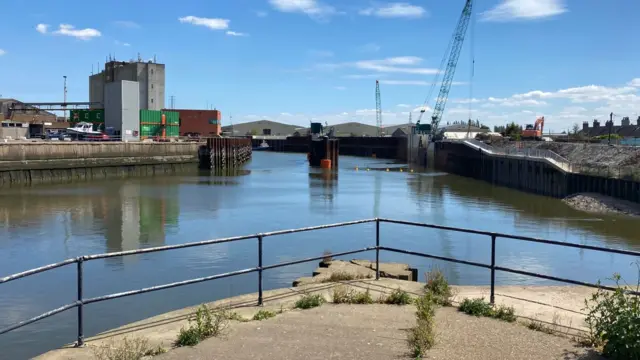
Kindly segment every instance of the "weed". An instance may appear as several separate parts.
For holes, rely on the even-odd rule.
[[[95,357],[99,360],[137,360],[141,359],[145,356],[149,356],[154,350],[149,347],[148,340],[144,338],[132,338],[124,337],[121,344],[115,347],[113,343],[103,345],[98,347],[93,350]]]
[[[637,285],[632,288],[627,285],[621,285],[622,280],[620,274],[614,274],[613,279],[616,285],[615,291],[611,292],[600,288],[590,299],[585,300],[585,308],[587,315],[585,320],[590,330],[590,342],[595,345],[603,345],[603,356],[613,359],[640,359],[640,310],[640,297],[631,293],[631,291],[640,291],[640,276]],[[637,264],[639,268],[640,275],[640,264]]]
[[[426,282],[425,289],[426,290],[434,295],[434,300],[438,305],[447,306],[452,306],[453,291],[448,282],[443,272],[437,267],[433,267],[431,271],[425,273]]]
[[[179,347],[184,346],[193,346],[198,344],[202,339],[196,328],[192,327],[185,328],[181,328],[176,341],[175,345]]]
[[[325,250],[323,253],[323,257],[322,262],[326,264],[329,264],[333,259],[331,255],[333,253],[329,250]]]
[[[410,295],[405,291],[402,290],[398,288],[398,289],[394,290],[388,297],[384,298],[382,302],[386,304],[395,305],[407,305],[412,303],[412,299]]]
[[[190,326],[187,328],[182,328],[176,341],[176,346],[192,346],[209,337],[214,336],[220,336],[227,329],[230,317],[231,318],[235,316],[227,310],[222,308],[214,311],[210,310],[206,305],[202,305],[197,309],[193,318],[189,319]]]
[[[504,305],[500,305],[495,309],[493,309],[493,314],[492,312],[491,317],[508,322],[515,322],[517,319],[514,307],[509,307]]]
[[[363,275],[365,274],[357,274],[355,275],[351,273],[345,272],[332,272],[329,278],[323,280],[324,283],[334,282],[349,281],[353,280],[362,279],[372,278],[372,274]]]
[[[500,305],[494,309],[493,307],[482,298],[469,299],[465,298],[460,305],[459,310],[469,315],[480,317],[480,316],[489,317],[509,322],[515,322],[517,319],[514,308],[503,305]]]
[[[167,349],[166,349],[160,345],[155,348],[149,349],[146,353],[145,351],[145,356],[155,356],[163,354],[167,352]]]
[[[407,338],[407,344],[412,356],[416,358],[423,357],[428,349],[432,348],[435,343],[434,321],[435,309],[436,305],[432,294],[428,292],[423,296],[419,297],[416,301],[417,310],[416,314],[417,322],[416,326],[410,329]]]
[[[253,316],[253,320],[257,320],[259,321],[271,318],[276,316],[276,313],[272,311],[261,309]]]
[[[348,290],[345,286],[338,286],[333,289],[333,303],[338,304],[370,304],[374,303],[368,288],[366,292],[357,292],[352,290]]]
[[[321,295],[317,294],[306,294],[295,303],[294,307],[300,309],[308,309],[320,306],[326,301]]]
[[[241,322],[246,322],[251,321],[248,319],[243,317],[236,312],[230,312],[228,315],[228,320],[233,320]]]
[[[417,310],[416,315],[418,320],[422,320],[429,321],[434,318],[436,305],[433,295],[430,293],[426,293],[426,294],[416,299],[415,302]]]
[[[543,323],[538,321],[533,320],[527,324],[527,327],[532,330],[541,332],[549,334],[553,334],[554,332],[552,329]]]

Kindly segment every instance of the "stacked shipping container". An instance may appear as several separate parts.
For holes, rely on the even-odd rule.
[[[221,131],[221,112],[218,110],[202,110],[180,109],[173,109],[171,110],[179,113],[180,135],[184,136],[197,134],[204,137],[209,136],[220,135]]]
[[[93,129],[96,131],[100,129],[104,129],[105,116],[104,115],[104,109],[84,110],[86,109],[79,109],[75,110],[70,110],[70,116],[69,121],[71,126],[73,126],[79,122],[89,122],[93,123]]]
[[[180,120],[178,112],[172,111],[140,110],[140,135],[142,139],[152,138],[157,137],[162,138],[179,137],[179,130]]]

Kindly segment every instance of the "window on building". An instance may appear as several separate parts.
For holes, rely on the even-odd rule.
[[[151,89],[154,89],[154,84],[151,84]]]
[[[154,99],[152,97],[151,102],[152,103],[154,103]]]
[[[219,122],[215,119],[209,119],[209,124],[213,125],[217,125],[218,123]]]

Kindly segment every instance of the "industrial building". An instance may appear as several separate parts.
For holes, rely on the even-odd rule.
[[[266,120],[256,121],[225,126],[222,129],[223,132],[233,136],[259,135],[272,136],[290,136],[306,134],[307,128],[300,126],[292,125]]]
[[[221,133],[221,120],[222,116],[220,110],[202,110],[180,109],[164,109],[167,111],[174,111],[179,113],[179,131],[181,136],[188,136],[192,135],[203,136],[219,136]]]
[[[140,140],[140,112],[139,87],[140,83],[133,81],[122,80],[122,81],[106,83],[104,90],[105,128],[112,128],[115,135],[120,137],[124,141],[135,141]]]
[[[165,65],[156,63],[155,61],[143,62],[139,59],[136,61],[132,60],[128,62],[111,60],[105,63],[104,70],[89,77],[89,100],[93,103],[105,103],[106,86],[111,83],[116,83],[122,81],[130,81],[139,83],[139,105],[140,109],[149,110],[162,110],[165,106]]]

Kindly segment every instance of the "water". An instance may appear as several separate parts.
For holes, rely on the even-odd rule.
[[[190,175],[80,183],[0,190],[0,277],[80,255],[126,250],[375,217],[382,217],[517,234],[583,244],[640,250],[639,221],[631,218],[584,214],[568,207],[558,200],[495,187],[486,183],[436,172],[376,171],[372,169],[394,167],[382,160],[342,157],[337,176],[332,177],[308,168],[304,154],[254,153],[254,159],[239,176],[217,177]],[[248,241],[85,262],[85,298],[257,266],[257,241]],[[257,274],[251,274],[88,305],[85,310],[85,336],[175,309],[257,290]],[[616,270],[634,282],[637,276],[630,257],[498,239],[497,265],[591,282],[608,277]],[[74,301],[76,294],[75,264],[70,266],[0,285],[0,328]],[[326,250],[339,252],[375,245],[375,224],[363,225],[267,238],[264,244],[264,265],[320,255]],[[490,262],[490,240],[486,237],[382,223],[380,244],[484,263]],[[0,359],[23,359],[76,340],[76,309],[71,310],[0,336]],[[487,270],[383,252],[380,260],[410,263],[422,272],[435,264],[443,268],[452,284],[488,285],[490,278]],[[311,263],[264,271],[264,289],[287,287],[298,277],[309,276],[317,264]],[[498,273],[497,284],[546,284],[550,282],[517,275]],[[373,260],[373,252],[355,256]]]

